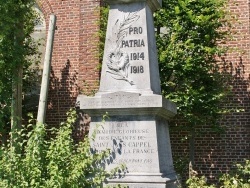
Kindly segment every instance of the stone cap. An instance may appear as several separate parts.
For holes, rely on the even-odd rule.
[[[162,4],[162,0],[106,0],[107,3],[112,4],[124,4],[128,3],[143,2],[147,2],[152,11],[155,11],[161,8]]]
[[[80,109],[92,116],[101,116],[107,112],[110,115],[154,115],[163,117],[168,119],[176,115],[177,111],[176,109],[176,105],[163,97],[163,96],[154,94],[150,95],[140,95],[139,93],[121,92],[116,92],[98,96],[92,97],[88,97],[83,95],[79,95],[77,99]]]
[[[125,177],[117,179],[116,178],[112,179],[108,179],[108,182],[111,183],[122,183],[126,184],[131,183],[152,183],[157,184],[161,183],[162,184],[166,183],[166,182],[170,184],[171,182],[176,184],[178,182],[174,182],[179,178],[174,171],[173,166],[172,168],[172,172],[165,174],[167,173],[127,173]],[[158,187],[157,185],[156,187]]]

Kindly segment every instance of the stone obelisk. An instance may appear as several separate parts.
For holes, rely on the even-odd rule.
[[[80,105],[80,109],[87,113],[91,116],[92,120],[90,128],[90,133],[95,129],[95,125],[102,122],[102,115],[107,112],[109,117],[101,128],[97,130],[96,138],[93,147],[98,150],[109,148],[113,150],[113,154],[106,166],[107,170],[124,163],[128,171],[124,177],[108,180],[107,185],[113,185],[120,184],[132,188],[176,188],[176,175],[173,166],[170,141],[168,120],[176,114],[176,106],[172,103],[161,96],[160,84],[154,26],[153,21],[153,12],[161,7],[161,0],[106,0],[110,5],[108,24],[105,45],[100,86],[99,90],[94,97],[89,97],[82,95],[78,95],[78,102]]]

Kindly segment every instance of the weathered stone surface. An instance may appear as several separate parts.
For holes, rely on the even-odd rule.
[[[167,122],[164,118],[147,115],[140,116],[130,114],[132,115],[124,115],[112,116],[103,123],[99,124],[103,119],[99,116],[92,116],[92,128],[90,134],[95,130],[93,124],[98,124],[100,125],[96,132],[96,136],[95,140],[92,144],[92,147],[97,150],[105,150],[106,148],[110,148],[112,152],[107,162],[106,169],[110,170],[122,164],[125,164],[128,172],[124,177],[109,180],[109,183],[121,183],[125,185],[129,184],[129,188],[140,186],[148,187],[165,187],[168,182],[170,188],[175,184],[176,177],[173,166],[169,136],[169,128]]]
[[[129,185],[129,188],[138,187],[153,187],[157,188],[164,187],[175,187],[176,176],[173,168],[173,164],[171,152],[171,147],[169,137],[169,128],[167,120],[176,114],[176,105],[165,99],[160,95],[141,95],[138,93],[132,93],[121,91],[122,92],[107,93],[100,96],[91,97],[83,96],[79,96],[80,109],[83,109],[92,116],[92,121],[90,131],[90,135],[95,129],[95,125],[99,124],[100,125],[96,133],[96,138],[92,145],[93,148],[97,150],[103,150],[107,148],[111,148],[112,154],[107,162],[106,170],[110,170],[121,164],[125,163],[128,171],[125,177],[107,181],[110,183],[121,183],[124,185]],[[102,116],[106,113],[108,113],[109,118],[102,122]]]
[[[169,173],[168,177],[165,177],[165,175],[160,173],[156,174],[151,173],[145,174],[139,173],[137,174],[132,174],[134,175],[130,177],[130,175],[126,176],[122,181],[118,182],[114,179],[110,180],[109,185],[111,185],[115,187],[115,185],[119,184],[127,188],[175,188],[177,187],[177,183],[175,181],[176,177],[172,173],[172,177]],[[139,182],[144,182],[142,183],[137,183]]]
[[[126,165],[127,171],[124,176],[120,176],[116,179],[111,179],[106,182],[109,185],[121,184],[131,188],[176,188],[175,180],[176,176],[173,165],[169,135],[169,129],[168,120],[176,114],[176,106],[172,103],[161,96],[160,82],[155,38],[155,34],[152,14],[155,9],[159,8],[161,1],[155,0],[120,0],[116,1],[112,0],[107,0],[111,4],[104,53],[100,86],[98,93],[93,97],[89,97],[82,95],[78,96],[78,101],[80,109],[91,115],[90,135],[96,130],[95,139],[91,144],[93,149],[98,150],[104,150],[109,148],[112,152],[107,161],[105,168],[110,170],[122,164]],[[102,116],[107,113],[109,117],[103,123]]]
[[[128,116],[113,116],[99,127],[96,133],[96,138],[93,144],[93,148],[99,150],[103,150],[107,148],[112,149],[113,153],[108,165],[108,170],[120,164],[125,163],[127,167],[129,172],[134,173],[159,173],[159,172],[167,174],[168,173],[173,173],[173,165],[171,153],[168,151],[171,151],[169,138],[168,131],[168,126],[166,121],[161,118],[157,118],[150,116],[137,116],[132,115]],[[102,120],[100,116],[98,117],[92,117],[92,124],[98,124]],[[91,129],[92,132],[95,129]]]
[[[107,112],[111,115],[132,115],[130,114],[139,115],[156,115],[161,116],[167,118],[171,118],[177,113],[175,104],[167,100],[160,95],[142,95],[138,93],[134,93],[126,92],[120,91],[122,92],[107,93],[100,96],[90,97],[82,95],[78,96],[78,102],[80,105],[80,109],[85,109],[86,114],[87,113],[101,116]]]
[[[160,8],[162,4],[162,0],[107,0],[105,1],[111,4],[119,4],[124,3],[124,4],[128,3],[141,2],[147,2],[149,6],[152,10],[153,11],[154,11]]]
[[[139,2],[137,3],[132,3],[124,5],[116,4],[111,6],[109,14],[109,18],[106,39],[101,78],[99,93],[122,91],[136,92],[148,94],[153,94],[151,93],[160,94],[161,92],[160,85],[158,64],[155,40],[155,35],[152,12],[145,2]]]

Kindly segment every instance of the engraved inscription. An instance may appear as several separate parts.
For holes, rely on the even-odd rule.
[[[130,27],[129,30],[129,35],[134,34],[132,35],[141,34],[143,33],[143,28],[141,27]]]
[[[96,139],[94,143],[93,142],[93,147],[98,150],[101,150],[105,148],[111,148],[115,152],[119,154],[119,157],[115,158],[113,162],[114,164],[118,163],[118,164],[122,163],[131,164],[149,164],[153,162],[153,157],[145,158],[145,154],[152,154],[157,152],[155,148],[148,138],[150,135],[150,130],[146,128],[140,127],[139,128],[132,126],[127,122],[116,122],[118,121],[112,122],[106,122],[102,129],[96,130]],[[150,156],[152,155],[147,155]]]
[[[125,108],[138,107],[136,108],[145,107],[161,107],[162,105],[162,101],[157,98],[147,97],[139,97],[139,94],[133,94],[135,95],[128,94],[114,93],[116,94],[111,94],[105,95],[100,99],[86,98],[80,99],[81,103],[81,108],[84,109],[103,108],[117,108],[117,107],[121,108]],[[138,71],[144,71],[140,69],[142,68],[140,67],[135,66],[135,71],[133,67],[132,70],[133,74],[138,74],[137,70]]]
[[[145,47],[145,43],[144,40],[137,39],[135,40],[123,40],[122,43],[121,47],[123,48],[128,47]]]
[[[130,14],[130,12],[127,17],[122,21],[120,22],[118,18],[113,28],[113,32],[112,36],[111,43],[115,43],[115,48],[108,54],[108,58],[107,65],[108,69],[107,72],[111,74],[114,79],[126,81],[132,85],[134,85],[133,81],[129,79],[128,75],[128,71],[130,64],[129,59],[129,55],[121,50],[121,47],[125,44],[129,46],[129,42],[123,40],[127,34],[130,27],[131,27],[131,23],[132,23],[140,18],[141,17],[137,15],[137,13],[138,12]],[[130,43],[134,45],[138,45],[138,40],[137,42],[133,42],[131,41]],[[112,41],[113,37],[116,41]]]
[[[144,67],[142,66],[131,66],[131,75],[132,73],[135,74],[140,73],[144,73]]]
[[[131,53],[130,56],[130,60],[144,60],[144,52],[140,52],[142,53]]]
[[[145,72],[143,62],[145,59],[145,54],[144,50],[146,46],[146,43],[142,37],[140,38],[144,33],[143,27],[139,26],[140,27],[131,26],[141,17],[136,13],[130,13],[121,20],[117,19],[112,29],[113,33],[112,34],[112,39],[108,39],[111,41],[111,44],[115,44],[113,49],[109,53],[107,59],[107,68],[108,68],[107,72],[111,74],[111,77],[117,80],[122,80],[127,81],[131,85],[135,85],[133,78],[129,76],[132,75],[142,74]],[[135,48],[141,50],[136,52],[134,50]]]

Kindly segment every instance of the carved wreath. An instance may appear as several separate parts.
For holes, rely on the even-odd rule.
[[[134,82],[128,78],[128,69],[130,65],[129,60],[129,55],[121,50],[121,45],[122,41],[127,34],[128,33],[128,29],[131,27],[131,23],[138,20],[140,17],[137,13],[138,12],[133,13],[129,13],[127,17],[120,23],[118,18],[112,30],[112,38],[108,40],[111,40],[111,44],[116,44],[115,49],[111,50],[107,58],[107,64],[108,70],[106,71],[111,74],[114,79],[127,81],[128,82],[132,85],[134,85]]]

